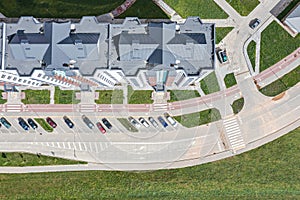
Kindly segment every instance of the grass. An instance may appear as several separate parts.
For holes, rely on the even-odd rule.
[[[55,104],[77,104],[81,101],[76,99],[75,94],[76,92],[80,92],[81,91],[69,90],[60,90],[60,88],[56,86],[55,88],[55,92],[54,99]]]
[[[200,97],[200,95],[197,90],[172,90],[167,92],[170,92],[170,98],[169,102],[173,102],[178,101],[185,100],[193,98]]]
[[[80,164],[85,164],[85,162],[76,161],[53,157],[45,156],[43,156],[39,154],[19,153],[14,152],[12,153],[1,152],[0,162],[0,166],[35,166],[54,165],[61,165]]]
[[[214,1],[210,0],[191,0],[187,1],[183,0],[164,0],[165,2],[178,12],[178,14],[182,16],[181,17],[185,18],[189,16],[198,16],[202,19],[224,19],[228,18],[228,16],[225,11],[222,10]]]
[[[240,15],[245,16],[249,15],[254,8],[259,4],[259,1],[257,0],[226,0]]]
[[[123,91],[121,90],[96,90],[98,91],[95,91],[99,93],[99,97],[95,102],[98,104],[122,104],[123,102]]]
[[[9,17],[32,16],[44,18],[80,18],[83,16],[95,16],[109,12],[124,2],[124,0],[62,0],[25,0],[0,0],[0,12]]]
[[[293,70],[277,80],[266,86],[260,89],[260,92],[267,96],[275,96],[287,90],[295,85],[300,82],[300,66],[299,66]]]
[[[282,19],[285,18],[290,11],[300,2],[300,0],[293,0],[278,16],[276,17],[280,20],[284,20]]]
[[[138,132],[138,128],[137,130],[126,118],[117,118],[117,119],[128,131],[133,132]]]
[[[153,91],[151,90],[132,90],[134,89],[130,86],[128,86],[128,103],[131,104],[151,104],[153,103],[153,99],[152,101],[151,97]]]
[[[220,89],[215,72],[214,71],[212,72],[203,79],[200,82],[200,84],[201,88],[205,94],[208,94],[220,91]]]
[[[224,37],[225,39],[225,35],[226,37],[228,33],[232,31],[231,30],[234,28],[232,27],[216,27],[216,44],[218,44]]]
[[[22,102],[25,104],[49,104],[50,102],[50,91],[48,90],[26,90],[22,91],[25,92],[25,99],[22,99]]]
[[[46,119],[40,118],[34,118],[34,119],[45,131],[49,132],[53,132],[53,128],[44,120]]]
[[[243,97],[239,99],[238,99],[233,102],[233,104],[231,104],[232,109],[234,114],[235,114],[239,113],[242,109],[244,105],[244,98]]]
[[[300,34],[299,34],[294,38],[287,33],[283,28],[274,21],[262,32],[261,37],[261,48],[260,53],[261,51],[260,64],[260,72],[264,70],[273,65],[297,49],[300,45]]]
[[[186,114],[179,116],[175,116],[174,118],[180,123],[184,126],[188,128],[199,126],[205,124],[207,124],[211,122],[217,121],[221,119],[221,116],[219,110],[215,108],[211,108],[213,109],[209,109],[198,112],[187,114]]]
[[[251,41],[248,46],[247,48],[247,52],[252,66],[253,71],[255,72],[255,68],[256,52],[256,42],[252,41]]]
[[[118,18],[133,17],[138,17],[141,19],[165,19],[169,17],[154,3],[150,0],[137,0],[129,9],[118,17]]]
[[[5,91],[1,90],[0,91],[0,104],[3,104],[7,102],[7,100],[6,99],[2,99],[2,93]]]
[[[215,199],[219,200],[226,199],[298,199],[300,188],[300,180],[298,175],[300,172],[300,128],[299,128],[278,139],[256,149],[242,154],[218,161],[197,166],[179,169],[142,172],[94,171],[70,172],[37,173],[27,174],[0,174],[1,186],[0,195],[1,199],[122,199],[126,200],[139,199],[149,199],[153,200],[168,199]]]
[[[231,74],[227,74],[224,78],[224,81],[227,89],[228,88],[229,88],[237,84],[234,74],[235,73],[229,73]]]

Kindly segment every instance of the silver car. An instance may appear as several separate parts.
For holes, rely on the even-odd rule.
[[[153,117],[149,117],[148,119],[153,126],[157,128],[158,126],[158,124]]]
[[[83,114],[82,118],[85,124],[91,129],[93,129],[94,128],[94,124],[91,122],[89,118],[88,118],[84,115]]]

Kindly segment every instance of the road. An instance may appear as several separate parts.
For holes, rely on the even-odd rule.
[[[46,171],[105,170],[147,170],[175,168],[196,165],[221,159],[245,152],[271,141],[287,133],[300,125],[299,107],[300,103],[300,83],[288,90],[282,98],[276,101],[261,94],[257,89],[252,76],[249,72],[244,50],[245,44],[252,36],[261,31],[273,20],[269,12],[278,0],[271,1],[264,1],[247,17],[242,17],[231,8],[225,1],[215,0],[229,15],[230,21],[237,24],[233,31],[225,38],[222,45],[228,49],[231,68],[235,69],[238,85],[220,92],[201,97],[179,102],[167,103],[166,110],[173,115],[196,112],[205,109],[214,107],[219,109],[223,120],[192,128],[186,128],[180,125],[176,127],[169,126],[165,128],[149,128],[141,127],[138,133],[129,132],[117,121],[116,117],[141,116],[145,117],[162,115],[164,111],[155,111],[153,105],[148,104],[136,105],[96,105],[92,104],[64,105],[1,105],[0,108],[7,119],[12,122],[13,127],[8,130],[2,127],[0,131],[0,151],[21,151],[84,161],[89,162],[89,165],[9,168],[0,168],[0,172],[7,173],[21,172],[19,173]],[[39,130],[26,132],[21,129],[16,120],[19,110],[25,118],[32,117],[42,117],[51,116],[59,125],[53,133],[47,133],[39,128]],[[85,114],[95,123],[105,116],[112,122],[113,128],[104,134],[95,128],[91,130],[81,120],[81,114]],[[233,115],[230,106],[233,101],[242,96],[246,100],[242,111],[238,115]],[[271,69],[274,73],[286,72],[294,67],[293,62],[286,62],[275,65]],[[75,129],[69,129],[64,123],[61,117],[66,114],[76,123]],[[255,31],[249,28],[249,21],[256,17],[260,18],[262,23]],[[259,83],[275,75],[267,71],[254,77]]]

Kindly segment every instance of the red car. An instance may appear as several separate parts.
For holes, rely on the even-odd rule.
[[[46,120],[49,125],[54,128],[58,127],[57,126],[57,124],[49,117],[47,117]]]
[[[100,122],[97,122],[96,124],[98,128],[103,134],[107,132],[106,131],[104,127],[102,126]]]

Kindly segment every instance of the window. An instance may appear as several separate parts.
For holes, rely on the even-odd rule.
[[[1,77],[1,78],[5,78],[7,76],[3,74]]]
[[[11,79],[11,76],[8,76],[7,79]]]
[[[38,74],[38,77],[41,77],[42,75],[43,74]]]
[[[28,81],[28,84],[32,83],[30,82],[32,81]]]
[[[16,81],[17,79],[17,77],[15,77],[14,76],[13,81]]]
[[[19,79],[18,82],[21,82],[22,80],[23,79]]]
[[[28,81],[24,80],[23,79],[23,83],[26,83]]]

